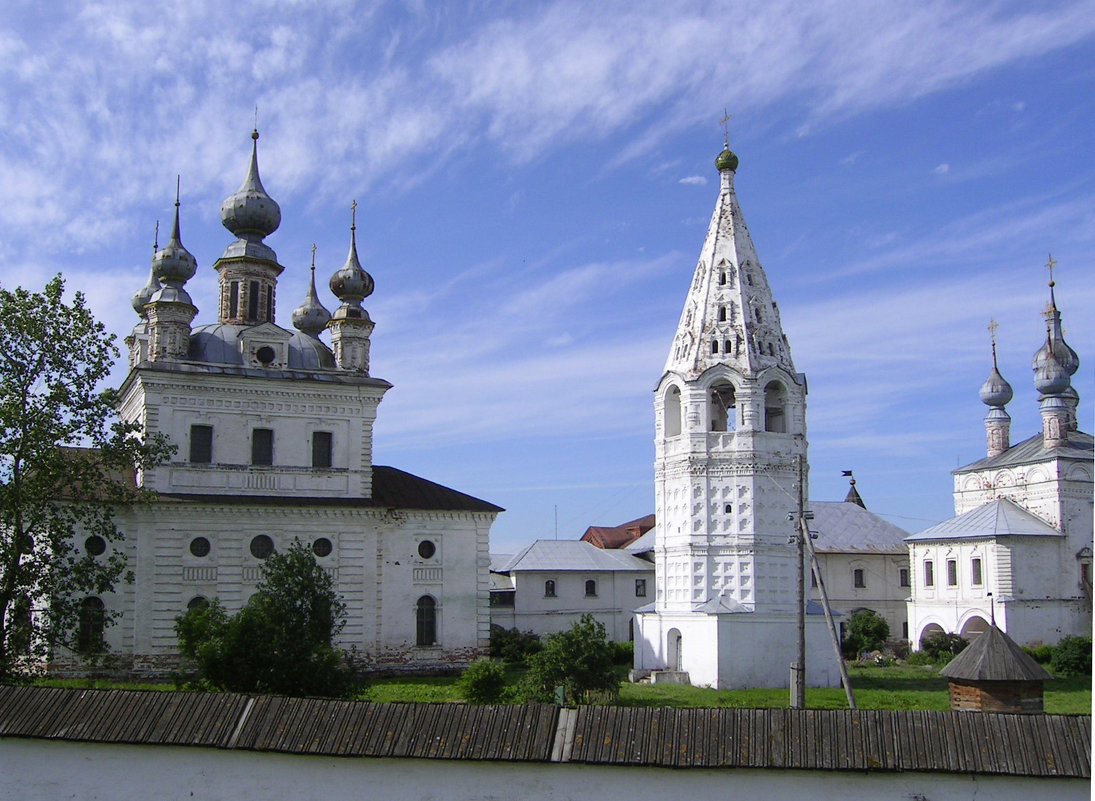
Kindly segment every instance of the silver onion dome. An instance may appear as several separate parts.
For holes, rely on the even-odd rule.
[[[1013,388],[1003,377],[994,363],[992,371],[980,389],[979,393],[980,399],[983,403],[991,407],[1003,407],[1013,399]]]
[[[278,229],[281,221],[281,213],[279,205],[267,194],[260,181],[257,159],[257,147],[258,133],[256,129],[252,132],[253,148],[248,172],[239,190],[224,201],[221,206],[221,219],[223,226],[237,237],[247,233],[257,234],[261,238],[271,234]]]
[[[152,263],[152,274],[161,284],[174,283],[180,287],[195,274],[197,267],[196,259],[181,243],[180,230],[178,189],[175,204],[175,215],[171,237],[168,243],[154,255]]]
[[[309,285],[304,302],[293,311],[291,317],[293,326],[302,332],[311,336],[317,336],[324,329],[331,318],[331,314],[322,304],[318,298],[315,285],[315,246],[313,245],[312,254],[311,275]]]
[[[1047,351],[1045,357],[1035,371],[1034,381],[1035,387],[1043,396],[1058,396],[1070,387],[1070,377],[1067,371],[1057,358],[1052,348],[1048,347],[1050,343],[1047,336]]]
[[[356,201],[352,207],[354,211],[354,221],[351,226],[351,241],[347,259],[343,266],[332,275],[329,284],[331,291],[342,303],[333,315],[333,319],[345,319],[350,318],[367,319],[368,315],[361,306],[361,301],[373,293],[374,287],[373,278],[361,266],[356,247]]]
[[[156,276],[155,267],[150,269],[148,282],[131,297],[131,304],[136,313],[143,318],[145,314],[145,307],[150,301],[152,297],[160,288],[160,284]]]

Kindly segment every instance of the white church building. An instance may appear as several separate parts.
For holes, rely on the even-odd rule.
[[[1042,431],[1012,446],[1010,439],[1010,417],[1005,409],[1014,392],[997,368],[994,343],[992,372],[980,390],[981,400],[990,408],[986,419],[987,450],[986,457],[954,471],[955,517],[907,538],[914,578],[908,610],[910,633],[914,648],[933,632],[953,632],[972,639],[993,622],[1020,645],[1052,644],[1069,635],[1091,636],[1092,614],[1093,437],[1077,429],[1078,394],[1070,381],[1080,365],[1078,355],[1065,343],[1051,279],[1046,341],[1033,357],[1034,387],[1039,395]]]
[[[213,265],[220,289],[214,322],[193,326],[197,310],[184,285],[196,272],[196,260],[180,242],[178,200],[171,241],[154,255],[149,283],[132,298],[140,320],[128,338],[130,370],[120,389],[119,416],[168,437],[178,448],[172,460],[138,475],[139,484],[160,494],[151,506],[122,510],[116,522],[126,538],[112,545],[91,537],[83,546],[98,558],[107,558],[112,547],[123,549],[136,580],[100,598],[85,598],[86,620],[94,622],[96,609],[119,613],[116,625],[82,635],[103,636],[123,668],[156,673],[179,665],[174,618],[216,596],[231,614],[254,592],[263,560],[298,537],[311,547],[321,565],[331,573],[347,607],[347,623],[338,646],[354,650],[367,668],[424,669],[459,667],[486,650],[489,642],[489,530],[501,508],[391,467],[373,465],[373,427],[380,402],[391,384],[369,373],[370,337],[374,324],[361,302],[373,292],[374,280],[359,264],[353,224],[347,261],[329,280],[339,306],[330,314],[316,294],[314,271],[306,299],[291,314],[294,331],[279,326],[275,319],[277,279],[285,268],[264,239],[280,227],[281,211],[259,181],[256,132],[243,186],[221,205],[221,221],[234,238]]]
[[[691,684],[721,688],[788,687],[797,652],[797,579],[802,566],[792,541],[796,533],[798,481],[806,476],[806,380],[794,367],[777,306],[748,231],[733,187],[738,158],[727,148],[715,159],[722,185],[676,333],[655,396],[656,598],[635,614],[635,675],[664,670],[687,674]],[[812,603],[806,616],[807,684],[830,687],[839,683],[838,667],[824,618]]]

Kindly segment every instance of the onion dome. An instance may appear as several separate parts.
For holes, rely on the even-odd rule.
[[[359,318],[368,319],[367,313],[361,306],[361,302],[374,291],[374,279],[361,267],[356,247],[356,200],[352,206],[354,218],[351,227],[351,241],[348,256],[344,265],[332,275],[329,284],[331,291],[343,303],[333,314],[333,319]]]
[[[981,401],[989,407],[1003,407],[1013,399],[1013,390],[1011,386],[1003,377],[997,368],[996,350],[994,342],[993,347],[993,367],[990,375],[981,387],[979,393]]]
[[[1055,396],[1060,395],[1070,387],[1070,377],[1067,371],[1057,359],[1056,355],[1050,345],[1049,336],[1045,345],[1046,355],[1040,366],[1035,371],[1034,383],[1037,390],[1044,396]]]
[[[1056,306],[1054,289],[1055,283],[1051,278],[1049,282],[1050,294],[1050,301],[1045,314],[1049,329],[1047,341],[1036,353],[1032,361],[1032,367],[1036,372],[1046,359],[1047,354],[1051,351],[1059,364],[1070,377],[1077,372],[1079,365],[1079,355],[1064,341],[1061,323],[1061,314]],[[1050,256],[1048,267],[1052,268],[1057,262]]]
[[[739,160],[736,154],[731,151],[727,145],[716,158],[715,163],[716,167],[719,172],[728,171],[734,172],[738,168]]]
[[[223,226],[237,237],[247,233],[257,234],[261,238],[271,234],[278,229],[281,219],[280,207],[265,191],[260,180],[257,159],[257,147],[258,133],[256,129],[252,132],[253,148],[248,172],[239,190],[224,201],[221,206],[221,218]]]
[[[291,317],[293,326],[305,334],[316,336],[325,328],[327,323],[331,318],[331,313],[322,305],[317,296],[315,284],[315,246],[313,244],[310,282],[304,302],[293,311]]]
[[[171,237],[167,245],[155,253],[152,263],[152,274],[162,284],[172,283],[181,285],[191,278],[196,272],[197,264],[195,257],[182,245],[180,235],[179,208],[180,204],[177,184],[174,221]]]

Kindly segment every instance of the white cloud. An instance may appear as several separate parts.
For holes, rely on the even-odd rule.
[[[708,182],[706,177],[698,175],[692,175],[680,179],[679,183],[689,185],[705,186]]]
[[[950,172],[950,165],[947,163],[940,163],[934,168],[933,168],[932,172],[937,175],[944,175]]]

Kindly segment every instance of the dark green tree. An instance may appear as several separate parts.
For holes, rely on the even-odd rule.
[[[58,647],[68,647],[92,662],[106,652],[101,630],[112,622],[114,614],[95,600],[130,578],[121,549],[98,546],[123,539],[113,518],[121,506],[147,500],[152,496],[136,486],[135,472],[166,460],[173,449],[162,436],[142,438],[139,426],[118,421],[115,411],[116,393],[99,388],[119,355],[114,339],[94,317],[77,291],[66,304],[62,278],[56,275],[40,293],[0,288],[0,681],[33,671]]]
[[[555,687],[564,687],[565,704],[588,703],[595,700],[612,700],[618,696],[620,677],[614,667],[615,650],[608,639],[605,627],[590,614],[585,614],[566,631],[549,635],[540,651],[528,656],[528,671],[525,677],[527,695],[538,700],[549,701],[555,697]]]
[[[889,626],[885,619],[872,610],[862,609],[853,613],[850,617],[846,628],[843,648],[845,655],[849,658],[853,658],[864,652],[879,650],[883,647],[890,634]]]
[[[506,688],[506,679],[505,670],[500,662],[488,657],[480,657],[471,662],[467,668],[463,671],[458,681],[458,687],[464,699],[469,702],[479,704],[497,703],[501,699]]]
[[[1055,673],[1060,676],[1090,675],[1092,671],[1092,638],[1072,635],[1063,638],[1053,650],[1050,664]]]
[[[257,591],[237,614],[229,616],[218,602],[190,611],[175,620],[181,653],[196,661],[200,677],[213,687],[230,691],[269,693],[297,696],[346,696],[356,690],[355,674],[333,642],[345,624],[345,606],[334,588],[331,576],[318,564],[310,548],[296,538],[285,553],[274,553],[263,562]]]

